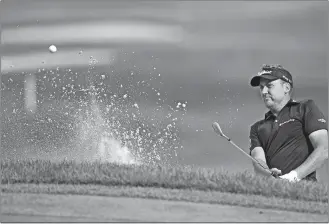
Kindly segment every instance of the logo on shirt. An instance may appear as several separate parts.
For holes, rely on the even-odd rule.
[[[280,127],[285,124],[296,120],[294,119],[290,119],[286,121],[279,124]]]
[[[317,120],[320,122],[325,123],[326,123],[326,120],[322,118]]]

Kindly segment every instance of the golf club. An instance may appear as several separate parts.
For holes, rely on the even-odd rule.
[[[262,164],[257,160],[248,154],[238,146],[228,137],[224,134],[220,126],[217,122],[214,122],[212,125],[213,128],[215,132],[216,133],[222,137],[226,139],[234,146],[238,149],[245,155],[256,163],[260,165],[263,169],[270,173],[271,173],[272,176],[276,177],[278,176],[273,173],[268,167],[264,167],[264,165]]]

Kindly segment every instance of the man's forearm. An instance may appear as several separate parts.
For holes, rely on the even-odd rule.
[[[297,168],[295,170],[297,173],[299,179],[302,179],[308,175],[322,166],[326,159],[327,161],[328,157],[328,148],[316,148],[304,162]]]
[[[257,163],[253,161],[254,170],[256,174],[259,174],[265,176],[270,176],[271,174],[267,165],[266,162],[263,161],[259,159],[257,159],[258,162],[262,164],[262,166]],[[269,170],[264,169],[264,167],[268,169]]]

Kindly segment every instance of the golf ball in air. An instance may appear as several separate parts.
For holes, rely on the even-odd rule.
[[[57,51],[57,47],[55,45],[51,45],[49,48],[49,50],[52,54],[53,53]]]

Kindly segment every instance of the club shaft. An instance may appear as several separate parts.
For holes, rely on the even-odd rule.
[[[229,140],[229,142],[243,153],[248,157],[254,161],[255,162],[259,164],[259,162],[254,158],[248,154],[237,145],[231,140]]]
[[[268,167],[264,167],[264,165],[263,165],[258,161],[247,153],[237,145],[227,136],[223,133],[221,129],[219,124],[216,122],[213,123],[213,128],[216,133],[227,140],[228,141],[234,146],[241,152],[257,164],[258,164],[263,168],[266,170],[270,170],[269,169]]]
[[[264,167],[261,163],[251,156],[249,155],[243,150],[232,141],[230,139],[229,142],[233,145],[248,157],[257,164],[258,164],[263,168],[267,170],[269,170],[269,169],[268,167]]]

